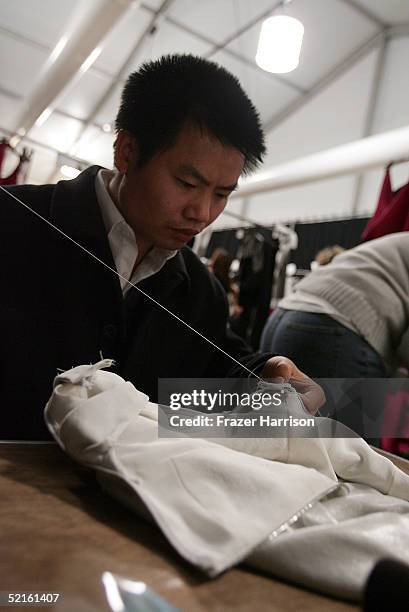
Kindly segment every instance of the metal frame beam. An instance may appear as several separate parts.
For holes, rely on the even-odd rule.
[[[8,89],[0,85],[0,94],[4,96],[9,98],[14,101],[22,101],[24,97],[20,95],[15,92]]]
[[[391,24],[384,21],[376,14],[372,11],[366,7],[361,5],[357,0],[340,0],[345,4],[349,6],[357,12],[371,21],[376,24],[378,28],[383,29],[387,28]]]
[[[389,38],[405,37],[409,36],[409,22],[405,22],[397,25],[392,26],[387,30],[387,34]]]
[[[225,48],[229,44],[238,38],[250,29],[255,25],[269,16],[283,4],[282,0],[277,1],[269,9],[264,11],[256,17],[255,17],[248,22],[231,35],[225,39],[222,43],[218,44],[216,43],[213,49],[209,53],[207,57],[211,57],[215,53]]]
[[[364,129],[362,134],[362,138],[370,136],[373,132],[374,120],[381,87],[384,75],[386,53],[389,40],[385,34],[380,46],[373,78],[372,87],[366,118]],[[364,176],[363,174],[359,174],[356,180],[355,191],[351,209],[351,213],[355,215],[357,211],[362,191]]]

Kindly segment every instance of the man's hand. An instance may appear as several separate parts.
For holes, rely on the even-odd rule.
[[[299,394],[306,408],[311,414],[315,414],[325,402],[325,395],[321,387],[305,374],[299,370],[291,360],[282,356],[276,356],[269,359],[266,363],[261,374],[262,378],[281,378],[286,382],[290,382]]]

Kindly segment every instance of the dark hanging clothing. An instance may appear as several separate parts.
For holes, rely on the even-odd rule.
[[[254,348],[258,348],[262,331],[269,314],[275,257],[277,250],[272,238],[270,230],[263,231],[258,229],[251,229],[246,231],[239,253],[240,260],[239,281],[239,303],[243,308],[243,313],[232,322],[232,329]]]

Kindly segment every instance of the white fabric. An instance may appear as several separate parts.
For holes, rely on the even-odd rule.
[[[153,247],[147,254],[132,274],[138,254],[138,248],[133,230],[125,220],[110,196],[107,185],[114,172],[106,170],[101,170],[96,174],[95,188],[115,265],[118,272],[121,276],[120,281],[122,292],[124,297],[131,286],[127,281],[135,284],[158,272],[168,260],[176,254],[177,250],[169,250]]]
[[[158,439],[157,406],[149,402],[149,398],[117,375],[97,369],[109,365],[111,361],[106,360],[94,366],[80,366],[57,377],[53,393],[46,407],[45,416],[48,427],[63,449],[79,462],[97,470],[103,485],[117,497],[140,512],[140,499],[173,546],[189,561],[213,575],[217,574],[246,557],[273,532],[280,531],[307,507],[338,487],[338,477],[373,487],[379,491],[409,501],[409,478],[390,461],[373,450],[361,439],[306,439],[298,438],[278,439],[216,439],[212,441],[197,439]]]
[[[287,526],[279,533],[274,533],[252,552],[245,562],[255,568],[270,572],[274,575],[326,594],[344,599],[361,600],[368,576],[378,560],[391,557],[409,564],[409,503],[382,493],[365,485],[345,483],[301,514],[293,524]]]

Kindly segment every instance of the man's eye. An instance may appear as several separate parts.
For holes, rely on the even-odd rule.
[[[216,196],[220,199],[226,199],[228,198],[230,194],[228,194],[216,193]]]
[[[184,187],[189,188],[194,188],[197,186],[181,179],[177,179],[180,184]]]

